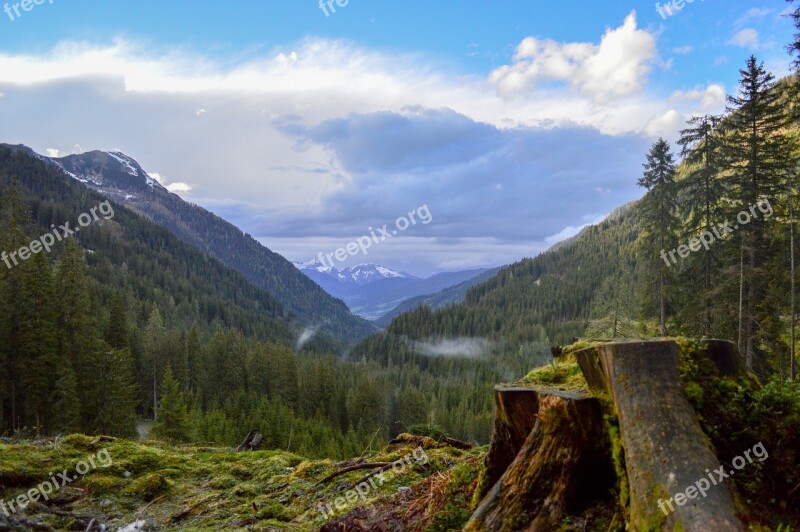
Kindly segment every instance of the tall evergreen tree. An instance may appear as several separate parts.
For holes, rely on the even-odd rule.
[[[794,62],[795,70],[800,73],[800,5],[789,15],[791,17],[797,29],[797,32],[794,36],[794,40],[788,47],[789,54],[796,55]],[[787,2],[793,3],[796,0],[787,0]]]
[[[689,127],[681,131],[681,137],[677,144],[682,146],[682,155],[688,170],[680,184],[682,190],[681,207],[688,217],[684,232],[693,237],[703,232],[712,232],[716,223],[722,216],[721,200],[724,190],[723,182],[718,178],[722,163],[721,158],[722,136],[715,134],[722,118],[714,115],[695,116],[687,122]],[[711,296],[715,266],[713,250],[706,250],[702,256],[702,284],[699,290],[692,290],[692,297],[702,300],[702,333],[707,336],[711,336],[713,302]]]
[[[17,313],[20,317],[19,344],[19,364],[18,368],[19,385],[24,389],[25,413],[25,425],[35,427],[38,435],[44,428],[49,399],[55,383],[52,370],[59,362],[56,355],[55,332],[55,317],[52,304],[54,297],[53,283],[49,264],[45,255],[40,253],[30,258],[23,268],[22,298],[15,303]]]
[[[158,308],[154,307],[146,324],[144,338],[144,356],[143,373],[142,377],[149,380],[149,385],[147,388],[151,393],[149,405],[152,407],[153,419],[158,419],[158,376],[162,371],[162,362],[164,358],[161,352],[161,346],[164,340],[164,325]]]
[[[177,442],[185,442],[191,440],[191,428],[189,424],[189,417],[187,404],[179,385],[173,375],[171,367],[167,366],[164,373],[161,391],[161,398],[159,406],[159,417],[153,428],[152,434],[156,438]]]
[[[676,208],[675,163],[669,144],[662,138],[653,145],[648,153],[643,175],[637,183],[649,191],[642,202],[642,224],[647,236],[645,240],[644,249],[646,261],[651,264],[657,281],[656,293],[659,306],[659,327],[661,336],[667,336],[668,293],[668,282],[671,276],[670,264],[663,257],[675,247],[676,235],[679,225],[675,212]]]
[[[0,225],[2,232],[0,242],[0,249],[6,253],[0,266],[0,296],[6,304],[0,305],[0,360],[3,364],[3,377],[0,392],[4,408],[3,415],[7,427],[13,431],[20,428],[22,410],[20,392],[20,332],[23,325],[21,317],[14,302],[23,301],[25,261],[21,261],[15,253],[22,247],[30,244],[29,231],[31,222],[29,209],[22,197],[15,178],[3,197],[2,211],[0,215]]]
[[[74,240],[68,239],[56,269],[55,286],[57,309],[57,342],[59,359],[69,359],[75,375],[80,403],[83,409],[81,413],[82,427],[86,428],[90,424],[92,413],[88,408],[87,394],[93,378],[90,361],[92,356],[101,348],[91,310],[91,292],[85,259],[83,251]]]
[[[137,387],[134,381],[132,358],[128,349],[101,349],[92,354],[90,362],[93,377],[87,392],[87,410],[91,412],[89,432],[130,438],[136,436],[136,421]]]
[[[51,409],[49,425],[53,433],[68,434],[77,432],[81,430],[81,405],[78,390],[77,380],[70,360],[65,358],[60,360],[55,370],[55,381],[54,388],[51,398]]]
[[[124,296],[120,291],[115,292],[110,304],[109,313],[109,318],[105,334],[105,339],[109,346],[115,349],[124,349],[129,347],[127,314]]]
[[[732,113],[725,126],[726,130],[725,156],[731,185],[728,197],[732,216],[747,211],[761,200],[774,198],[778,188],[778,176],[782,175],[787,167],[786,154],[787,145],[783,129],[788,125],[788,118],[780,91],[775,90],[774,76],[765,70],[755,57],[751,56],[747,61],[745,69],[740,70],[741,78],[738,96],[728,96],[728,112]],[[747,367],[752,370],[754,366],[757,330],[759,325],[758,306],[764,287],[761,268],[765,243],[763,218],[756,218],[745,225],[739,220],[740,243],[743,260],[741,266],[741,284],[743,325],[741,332]]]

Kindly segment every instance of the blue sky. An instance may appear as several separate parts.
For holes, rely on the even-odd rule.
[[[793,34],[786,1],[695,0],[663,19],[652,2],[382,1],[351,0],[327,17],[314,0],[191,2],[46,0],[18,17],[0,12],[0,141],[27,144],[41,152],[63,155],[83,150],[120,148],[182,196],[217,212],[290,259],[304,260],[336,248],[426,203],[435,219],[346,262],[379,262],[417,274],[507,263],[535,253],[642,194],[635,186],[646,147],[660,134],[672,140],[688,116],[723,109],[725,93],[735,90],[739,67],[754,53],[777,75],[787,74],[790,60],[784,49]]]

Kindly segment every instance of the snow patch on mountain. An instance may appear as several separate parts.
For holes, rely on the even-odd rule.
[[[334,267],[326,265],[317,259],[307,261],[293,261],[293,263],[300,271],[315,271],[329,276],[343,283],[363,285],[384,279],[415,279],[417,278],[405,273],[394,270],[382,265],[368,263],[346,268],[340,270]]]

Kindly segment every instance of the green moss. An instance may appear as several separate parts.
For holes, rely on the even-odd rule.
[[[522,380],[523,383],[557,388],[576,391],[588,389],[586,381],[574,355],[570,354],[557,359],[550,365],[535,369],[526,375]]]
[[[81,485],[94,494],[99,495],[104,495],[116,491],[125,484],[124,479],[109,475],[103,474],[93,474],[82,478]]]
[[[123,490],[123,494],[137,497],[145,501],[150,501],[163,494],[169,489],[169,483],[165,477],[159,474],[151,473],[136,479],[130,483],[130,485]]]
[[[442,509],[438,511],[435,518],[427,529],[431,531],[444,532],[454,530],[461,530],[471,515],[471,505],[467,494],[471,491],[468,487],[475,483],[479,473],[477,469],[467,464],[463,464],[454,468],[451,472],[445,491],[446,503]]]

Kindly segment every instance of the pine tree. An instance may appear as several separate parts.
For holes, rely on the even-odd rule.
[[[790,374],[791,380],[795,380],[797,375],[796,362],[796,325],[797,321],[796,302],[796,275],[795,252],[795,232],[794,211],[795,189],[793,183],[797,180],[797,176],[800,171],[800,164],[796,164],[793,174],[789,179],[790,229],[791,307]],[[795,122],[800,124],[800,106],[797,102],[800,98],[800,5],[790,15],[798,32],[794,35],[794,42],[788,46],[789,53],[796,56],[794,62],[795,72],[795,82],[792,92],[794,103]],[[795,0],[786,0],[790,2]]]
[[[668,284],[671,273],[665,254],[675,248],[675,237],[679,224],[675,212],[676,208],[675,179],[675,162],[669,144],[663,139],[659,139],[651,148],[647,156],[643,177],[639,179],[638,184],[647,189],[648,193],[642,201],[642,224],[647,236],[644,241],[644,250],[647,262],[652,264],[653,272],[657,280],[657,298],[659,303],[660,327],[660,336],[667,336]]]
[[[93,321],[90,307],[91,301],[90,290],[86,265],[82,249],[72,240],[67,240],[64,251],[56,268],[55,285],[57,312],[57,347],[59,359],[66,359],[70,361],[75,375],[81,406],[87,407],[86,393],[93,378],[92,371],[89,363],[91,355],[100,348]],[[92,413],[85,410],[81,413],[84,426],[87,426]]]
[[[159,408],[159,417],[153,428],[153,437],[175,442],[185,442],[191,440],[191,428],[189,424],[189,417],[187,404],[179,385],[173,375],[171,367],[167,366],[164,373],[161,391],[161,398]]]
[[[689,127],[681,131],[681,137],[677,144],[682,146],[682,155],[688,171],[680,185],[682,193],[681,209],[688,215],[685,227],[687,235],[694,237],[703,232],[712,233],[716,223],[722,216],[721,200],[724,190],[723,182],[718,178],[722,163],[721,159],[722,143],[721,136],[715,133],[723,117],[712,115],[705,115],[692,118],[688,122]],[[714,250],[705,250],[702,256],[702,284],[699,290],[692,289],[692,298],[702,300],[702,334],[710,337],[712,325],[712,294],[714,266]],[[698,299],[698,293],[703,296]]]
[[[160,313],[157,307],[154,307],[147,322],[144,335],[144,344],[143,377],[150,379],[149,383],[150,385],[145,388],[151,392],[149,403],[152,408],[153,415],[153,419],[158,419],[158,382],[157,377],[161,372],[163,356],[162,357],[161,349],[164,339],[164,328]]]
[[[53,433],[68,434],[80,431],[81,427],[81,405],[78,393],[76,377],[69,359],[61,359],[56,366],[54,390],[51,397],[50,421],[48,425]]]
[[[787,47],[789,53],[797,56],[794,61],[794,66],[797,72],[800,73],[800,7],[797,7],[789,16],[791,17],[798,31],[797,32],[794,37],[794,41]],[[793,2],[796,0],[787,0],[787,2]]]
[[[132,358],[128,349],[112,349],[108,348],[99,350],[92,354],[90,364],[94,377],[86,394],[88,410],[92,413],[89,428],[90,433],[132,438],[136,436],[136,408],[138,388],[134,382]]]
[[[25,425],[35,427],[38,435],[44,429],[48,401],[54,386],[54,381],[51,369],[57,365],[55,337],[55,315],[53,311],[53,282],[47,257],[40,253],[30,258],[23,267],[23,277],[22,296],[15,305],[20,316],[19,341],[19,364],[18,368],[19,382],[24,400]]]
[[[15,178],[10,188],[3,197],[2,211],[0,215],[0,226],[3,230],[0,246],[4,253],[0,267],[0,296],[4,302],[17,302],[23,299],[25,261],[21,261],[15,253],[22,247],[30,244],[30,212],[21,195]],[[20,393],[20,331],[22,327],[22,317],[14,304],[2,304],[0,308],[0,359],[3,365],[0,395],[3,400],[5,425],[13,431],[21,428],[22,407]]]
[[[724,126],[726,131],[725,158],[730,172],[729,181],[732,185],[728,197],[732,216],[747,211],[760,201],[775,197],[779,181],[777,177],[783,174],[787,166],[786,153],[787,144],[783,129],[788,125],[788,118],[780,91],[775,90],[774,76],[766,71],[755,57],[751,55],[742,71],[738,96],[728,96],[728,110],[732,115]],[[748,369],[753,370],[756,344],[756,332],[759,324],[758,305],[764,290],[761,268],[765,244],[763,219],[755,218],[745,225],[742,218],[739,222],[741,253],[741,291],[743,324],[740,331]]]
[[[124,349],[129,347],[128,332],[128,325],[126,307],[124,297],[122,292],[115,292],[109,307],[109,318],[105,334],[105,339],[109,346],[115,349]]]

